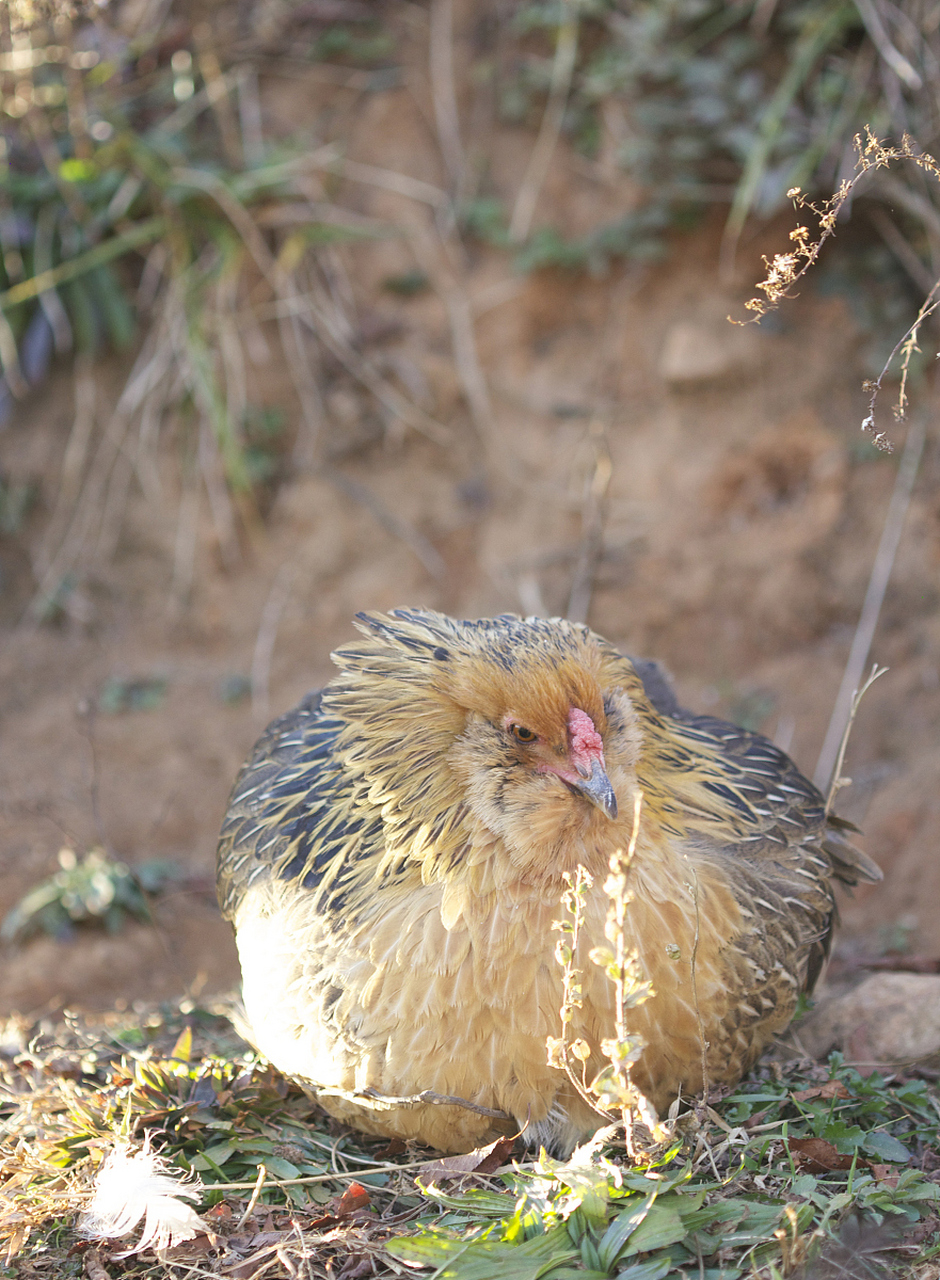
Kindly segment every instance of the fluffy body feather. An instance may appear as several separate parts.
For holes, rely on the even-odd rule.
[[[630,1014],[630,1026],[647,1040],[633,1080],[659,1110],[703,1087],[703,1061],[711,1083],[736,1082],[793,1015],[798,994],[812,988],[828,950],[834,914],[832,880],[880,879],[879,869],[845,839],[840,820],[826,817],[821,796],[782,752],[761,736],[680,709],[656,664],[633,662],[581,624],[510,616],[468,623],[429,612],[400,610],[357,620],[366,638],[333,654],[341,674],[267,729],[235,784],[219,847],[219,901],[236,929],[246,1010],[259,1048],[282,1070],[316,1086],[319,1100],[330,1113],[368,1132],[420,1139],[443,1150],[464,1151],[509,1129],[525,1127],[527,1139],[564,1153],[600,1123],[547,1059],[546,1037],[559,1034],[562,973],[553,955],[564,875],[582,863],[593,876],[576,962],[582,973],[583,1003],[570,1030],[595,1050],[587,1072],[601,1068],[600,1041],[613,1033],[612,985],[587,954],[603,939],[608,903],[602,889],[611,854],[629,844],[637,789],[643,796],[628,912],[631,936],[656,995]],[[428,1090],[510,1116],[511,1124],[457,1105],[382,1103]]]

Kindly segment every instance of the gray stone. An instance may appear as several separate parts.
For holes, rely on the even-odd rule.
[[[796,1037],[813,1057],[823,1057],[833,1049],[843,1050],[849,1060],[877,1065],[893,1066],[940,1061],[940,976],[900,972],[877,972],[866,977],[850,991],[836,995],[823,994],[813,1012],[795,1028]]]

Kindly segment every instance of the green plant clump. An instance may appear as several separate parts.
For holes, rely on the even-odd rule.
[[[0,926],[0,940],[20,943],[40,932],[59,938],[69,937],[79,925],[98,925],[110,933],[118,932],[129,918],[151,921],[148,895],[160,892],[175,875],[176,869],[170,864],[157,861],[146,863],[133,872],[123,862],[110,858],[101,849],[92,849],[79,859],[70,848],[63,848],[58,855],[60,870],[28,892],[7,915]]]

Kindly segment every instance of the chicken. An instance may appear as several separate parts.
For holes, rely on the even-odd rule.
[[[658,666],[629,659],[582,624],[516,616],[461,622],[431,611],[403,610],[357,617],[364,639],[333,654],[340,675],[268,728],[236,781],[219,844],[218,885],[222,910],[234,925],[242,969],[244,1005],[258,1049],[285,1073],[311,1085],[325,1110],[365,1132],[419,1140],[444,1151],[464,1151],[509,1130],[564,1155],[602,1123],[547,1056],[546,1039],[559,1033],[563,973],[554,955],[565,875],[582,866],[591,874],[576,956],[584,990],[569,1033],[589,1045],[588,1078],[605,1064],[599,1044],[614,1033],[613,983],[588,955],[603,939],[609,902],[603,890],[611,855],[628,847],[634,827],[634,797],[642,792],[627,914],[630,941],[655,995],[629,1013],[629,1029],[645,1039],[632,1081],[660,1112],[709,1083],[736,1083],[793,1016],[799,993],[811,990],[829,950],[834,914],[833,881],[876,880],[882,873],[845,838],[846,824],[826,814],[822,798],[783,752],[759,735],[680,709]]]

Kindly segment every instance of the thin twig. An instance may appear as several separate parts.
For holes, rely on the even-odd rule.
[[[317,298],[312,290],[303,299],[305,306],[296,310],[302,324],[307,324],[357,381],[361,382],[389,411],[408,425],[438,444],[451,443],[451,432],[401,393],[377,372],[373,364],[351,346],[331,313],[325,299]],[[290,315],[294,307],[284,309]]]
[[[295,557],[291,557],[281,565],[276,575],[263,608],[255,644],[251,669],[251,692],[253,713],[257,717],[266,719],[269,713],[269,684],[272,656],[282,616],[300,569],[299,564]]]
[[[853,691],[849,715],[845,725],[826,795],[825,812],[827,817],[831,811],[837,794],[842,787],[851,785],[851,779],[842,777],[842,769],[852,726],[861,702],[868,690],[879,677],[887,672],[888,668],[880,667],[875,663],[861,688]]]
[[[293,461],[298,468],[313,465],[316,458],[325,412],[316,371],[311,354],[300,330],[300,319],[294,311],[277,317],[279,335],[288,370],[301,407],[301,424],[294,444]]]
[[[435,120],[441,153],[450,182],[453,199],[458,199],[463,184],[465,160],[461,139],[453,67],[453,0],[433,0],[430,15],[430,73]]]
[[[562,967],[562,997],[560,1010],[561,1036],[547,1038],[548,1064],[562,1069],[578,1096],[599,1116],[610,1118],[597,1096],[591,1092],[584,1076],[591,1047],[579,1037],[572,1043],[569,1038],[571,1026],[576,1010],[583,1008],[581,971],[576,965],[584,916],[584,903],[586,894],[593,884],[593,877],[583,865],[578,864],[574,878],[567,872],[563,873],[563,879],[567,886],[560,903],[570,918],[557,921],[552,927],[562,935],[555,947],[555,957]],[[573,1055],[582,1062],[582,1079],[578,1078],[571,1061]]]
[[[2,309],[2,297],[0,297],[0,366],[11,393],[18,398],[24,398],[29,392],[29,385],[22,371],[18,355],[16,340],[12,329]]]
[[[444,298],[450,321],[453,355],[459,378],[465,394],[473,423],[481,439],[493,443],[495,436],[495,426],[491,400],[477,345],[471,304],[466,290],[457,280],[444,288]]]
[[[169,608],[180,609],[185,603],[191,589],[194,576],[200,500],[199,472],[192,460],[183,475],[174,545],[173,566],[169,594]]]
[[[448,194],[440,188],[424,181],[389,169],[343,158],[336,147],[324,148],[301,161],[290,162],[294,168],[306,168],[334,172],[346,179],[384,189],[439,209],[448,207],[451,203]]]
[[[594,468],[582,508],[582,536],[570,590],[567,615],[572,621],[587,622],[596,571],[602,548],[606,498],[613,471],[604,425],[599,419],[591,423],[590,434],[594,450]]]
[[[863,429],[873,433],[873,443],[885,452],[892,452],[892,447],[882,432],[875,432],[875,405],[885,377],[898,353],[902,354],[898,395],[895,411],[896,420],[903,420],[907,405],[907,382],[911,358],[914,352],[919,350],[918,344],[920,329],[924,321],[940,307],[940,279],[932,287],[921,305],[915,319],[893,348],[877,378],[863,384],[863,389],[870,392],[868,414],[861,424]]]
[[[930,272],[902,232],[886,211],[877,205],[868,209],[868,215],[885,242],[907,273],[917,288],[928,295],[933,289],[935,282]]]
[[[839,691],[813,776],[814,783],[821,790],[828,788],[844,731],[850,716],[853,698],[862,678],[893,566],[925,441],[925,427],[922,419],[917,419],[910,427],[895,482],[857,627],[853,639]]]
[[[872,0],[854,0],[855,5],[869,35],[883,60],[906,86],[917,93],[924,87],[922,78],[909,61],[900,52],[892,42],[876,6]]]
[[[241,147],[245,165],[249,168],[257,168],[264,160],[264,140],[257,71],[256,67],[250,63],[240,67],[240,75],[237,86],[238,96],[237,101],[241,139]]]
[[[267,1175],[267,1170],[265,1165],[261,1163],[258,1169],[258,1173],[253,1187],[251,1196],[242,1215],[237,1224],[236,1231],[240,1230],[251,1215],[257,1203],[264,1185]]]
[[[577,9],[574,0],[564,0],[565,16],[558,29],[549,93],[539,132],[516,199],[509,227],[509,238],[514,243],[523,243],[528,236],[538,200],[545,181],[560,132],[570,89],[577,55],[578,33]]]
[[[61,354],[71,350],[73,343],[72,327],[62,302],[56,290],[50,289],[40,294],[38,301],[52,330],[56,352]],[[54,205],[48,204],[41,208],[36,220],[33,250],[33,265],[36,275],[51,269],[52,264],[52,249],[56,218],[56,211]]]
[[[310,1175],[289,1179],[281,1179],[269,1174],[268,1179],[271,1184],[280,1187],[323,1184],[336,1180],[357,1180],[363,1178],[363,1170],[357,1169],[348,1172],[338,1171],[316,1175]],[[369,1175],[388,1174],[425,1169],[431,1161],[426,1157],[424,1159],[398,1164],[389,1163],[370,1167],[368,1171]],[[252,1190],[256,1184],[254,1180],[237,1182],[217,1182],[207,1185],[207,1190],[214,1191]],[[525,1168],[529,1162],[518,1162],[518,1167]]]
[[[407,522],[390,510],[364,485],[343,473],[330,468],[322,468],[320,474],[350,498],[364,506],[387,532],[403,541],[412,551],[430,575],[440,581],[446,578],[446,563],[433,545]]]
[[[194,377],[190,384],[193,390],[194,398],[202,411],[198,431],[197,455],[207,494],[221,559],[228,570],[233,570],[239,565],[240,553],[237,532],[235,511],[230,487],[226,482],[225,465],[210,415],[211,410],[203,383]]]
[[[49,566],[55,546],[77,498],[85,468],[95,425],[96,387],[92,361],[84,354],[76,359],[73,378],[75,401],[74,418],[64,452],[58,490],[53,511],[33,559],[35,577],[40,578]]]
[[[100,536],[102,528],[102,516],[115,463],[121,455],[132,418],[156,383],[166,374],[172,354],[168,345],[159,341],[158,330],[154,328],[147,338],[95,450],[95,454],[75,504],[69,524],[55,553],[50,554],[24,618],[24,625],[38,624],[66,577],[80,562],[96,525]]]

